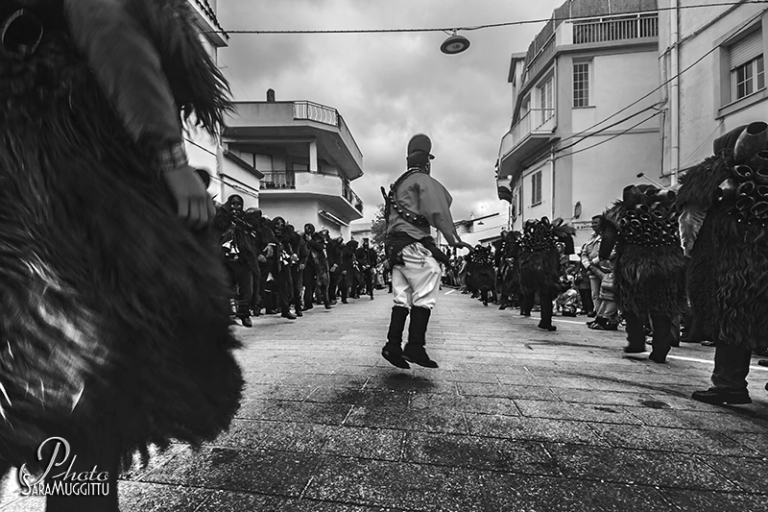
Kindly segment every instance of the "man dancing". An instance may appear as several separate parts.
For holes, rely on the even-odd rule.
[[[472,249],[470,245],[461,241],[455,229],[450,211],[452,197],[442,184],[430,176],[431,166],[431,140],[425,134],[417,134],[412,137],[408,144],[406,158],[408,170],[397,179],[385,196],[386,240],[386,252],[391,266],[394,300],[386,343],[382,350],[382,356],[395,366],[404,369],[410,368],[408,361],[429,368],[437,368],[438,364],[429,358],[425,349],[425,336],[431,313],[436,303],[441,273],[439,262],[448,263],[447,257],[436,245],[430,234],[430,227],[437,228],[451,246]],[[407,345],[402,349],[403,332],[409,312],[411,316]]]

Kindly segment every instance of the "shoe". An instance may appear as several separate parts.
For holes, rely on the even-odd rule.
[[[700,344],[703,346],[710,347],[715,346],[715,343],[716,342],[707,340],[708,341],[702,341]]]
[[[666,358],[662,358],[658,356],[654,355],[652,351],[648,358],[650,360],[656,363],[661,364],[665,364],[667,363]]]
[[[252,322],[249,316],[241,316],[243,317],[239,317],[241,321],[243,326],[246,327],[250,328],[253,326],[252,323]]]
[[[524,313],[526,312],[521,312],[520,315],[524,317],[529,317],[531,316],[530,312]]]
[[[735,391],[720,390],[716,388],[711,388],[704,391],[695,391],[692,395],[692,399],[702,402],[715,405],[730,404],[739,405],[753,403],[747,391]]]
[[[297,310],[295,314],[296,317],[303,317],[303,314],[301,310]]]
[[[596,311],[593,311],[587,314],[587,316],[591,318],[597,317],[596,316]]]
[[[330,303],[324,305],[325,309],[331,309],[332,307]]]
[[[402,358],[406,361],[417,364],[423,367],[432,368],[438,368],[438,363],[430,359],[426,352],[424,346],[419,345],[415,345],[408,343],[405,347]]]
[[[499,308],[499,310],[505,310],[507,308],[507,304],[501,304]]]
[[[331,306],[336,305],[338,303],[337,300],[333,299],[335,300],[331,300],[330,303]]]
[[[642,347],[634,347],[630,345],[625,347],[624,347],[623,351],[628,354],[635,354],[647,352],[646,348],[644,346]]]
[[[384,358],[394,366],[403,369],[410,369],[410,366],[402,356],[402,350],[398,351],[399,347],[396,348],[385,345],[382,349],[381,354]]]
[[[757,363],[758,365],[768,367],[768,360],[764,359],[757,361]]]
[[[541,323],[537,325],[540,328],[551,332],[557,330],[557,327],[553,325],[549,324],[550,325],[542,325]]]
[[[348,301],[345,299],[343,299],[341,300],[342,304],[348,304]]]
[[[271,315],[277,314],[277,311],[272,309],[267,309],[264,314]]]
[[[370,300],[374,300],[374,296],[372,293],[370,296]]]
[[[302,309],[306,310],[310,310],[314,308],[314,307],[311,303],[309,304]]]
[[[294,320],[298,317],[290,312],[285,312],[281,314],[281,317],[291,320]]]

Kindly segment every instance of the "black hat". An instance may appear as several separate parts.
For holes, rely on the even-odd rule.
[[[429,159],[435,159],[434,155],[430,154],[431,148],[432,146],[430,138],[424,134],[420,133],[413,136],[408,143],[407,152],[407,159],[422,154],[428,155]]]

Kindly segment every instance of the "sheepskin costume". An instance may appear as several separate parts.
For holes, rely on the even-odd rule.
[[[231,351],[239,345],[229,330],[228,291],[216,244],[210,232],[193,233],[180,220],[161,176],[150,166],[150,156],[129,137],[73,43],[64,22],[61,0],[0,2],[0,22],[26,6],[32,15],[26,19],[43,27],[39,41],[28,41],[29,30],[8,34],[0,53],[0,263],[0,458],[13,463],[28,462],[41,442],[51,436],[86,438],[96,451],[102,441],[116,444],[123,458],[154,443],[164,446],[173,438],[192,443],[210,440],[227,428],[238,407],[244,380]],[[133,0],[129,5],[146,14],[142,21],[155,42],[177,103],[185,115],[193,114],[202,127],[212,132],[221,121],[221,109],[228,105],[226,84],[200,43],[187,2],[180,0]]]

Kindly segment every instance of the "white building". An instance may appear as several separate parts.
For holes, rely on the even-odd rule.
[[[661,169],[661,100],[658,57],[658,16],[656,0],[567,0],[532,42],[526,54],[512,54],[508,80],[512,87],[513,110],[510,130],[501,140],[497,169],[498,198],[511,202],[511,228],[520,231],[526,218],[560,218],[577,228],[577,246],[588,239],[591,216],[601,213],[617,199],[626,185],[641,181],[636,175],[658,176]]]
[[[663,82],[670,82],[662,89],[668,101],[668,113],[663,122],[662,171],[665,181],[675,185],[677,181],[676,173],[700,162],[713,153],[712,144],[716,138],[739,126],[755,121],[768,121],[768,92],[766,88],[764,56],[768,53],[768,11],[765,4],[734,3],[734,5],[715,5],[704,8],[679,8],[687,6],[721,4],[715,0],[661,0],[673,10],[659,12],[659,49]]]

